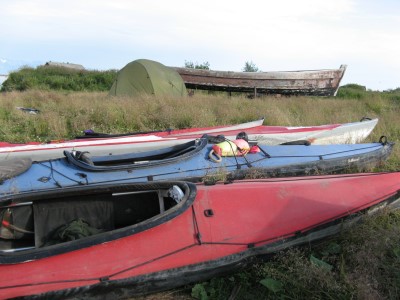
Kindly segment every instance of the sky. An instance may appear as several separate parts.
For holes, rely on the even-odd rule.
[[[144,1],[122,0],[0,0],[0,74],[6,74],[25,65],[35,67],[49,61],[82,64],[86,69],[97,70],[120,69],[133,60],[145,58],[157,61],[165,65],[183,67],[186,61],[200,64],[208,61],[211,70],[242,71],[246,62],[252,62],[262,71],[281,71],[335,69],[346,63],[347,69],[341,84],[356,83],[373,90],[384,90],[400,88],[400,0],[338,0],[332,1],[310,0],[249,0],[245,1],[227,0],[176,1],[148,0]]]

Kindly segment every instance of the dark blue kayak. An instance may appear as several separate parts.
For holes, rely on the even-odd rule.
[[[392,151],[393,143],[385,142],[358,144],[324,145],[285,145],[273,146],[259,145],[261,152],[234,157],[225,157],[219,162],[209,156],[213,144],[206,138],[201,138],[185,144],[147,152],[91,157],[90,153],[70,151],[64,152],[65,158],[36,162],[22,161],[6,162],[4,166],[0,166],[0,195],[15,194],[42,190],[49,190],[81,185],[140,182],[167,180],[201,181],[206,179],[227,180],[258,177],[263,176],[285,176],[339,172],[347,168],[363,168],[372,167],[386,159]]]

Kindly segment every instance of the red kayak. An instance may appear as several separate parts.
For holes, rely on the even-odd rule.
[[[53,141],[43,144],[35,142],[24,144],[13,144],[5,142],[0,142],[0,160],[7,160],[15,158],[28,157],[34,160],[39,161],[63,157],[64,150],[70,151],[74,150],[87,151],[96,156],[111,154],[115,155],[130,152],[144,152],[185,143],[207,134],[212,135],[223,135],[227,138],[233,140],[240,132],[245,132],[249,139],[264,145],[273,145],[302,140],[306,140],[313,144],[353,144],[362,142],[371,132],[377,124],[378,119],[363,119],[358,122],[339,124],[332,124],[316,126],[295,127],[279,126],[262,126],[264,119],[235,125],[175,130],[169,130],[157,132],[120,134],[114,135],[91,133],[74,140],[67,140]]]
[[[362,216],[385,206],[398,207],[400,200],[400,172],[393,172],[281,178],[253,180],[207,185],[182,182],[162,182],[71,188],[10,196],[1,199],[0,256],[0,294],[3,299],[24,296],[34,296],[51,299],[108,297],[114,299],[163,290],[208,278],[217,274],[243,265],[256,255],[272,253],[290,247],[330,236],[347,225],[351,225]]]

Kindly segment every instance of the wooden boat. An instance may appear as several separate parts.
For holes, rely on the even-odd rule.
[[[239,179],[251,176],[283,176],[335,172],[339,172],[349,168],[365,169],[375,166],[386,159],[392,151],[393,143],[388,143],[384,137],[377,143],[330,145],[287,145],[271,146],[259,145],[254,148],[257,152],[248,154],[244,156],[233,156],[221,157],[215,154],[214,145],[209,140],[214,138],[210,137],[192,141],[188,143],[146,152],[118,155],[96,156],[90,157],[89,153],[77,151],[65,151],[65,158],[36,162],[31,163],[30,159],[10,161],[6,161],[0,164],[0,195],[15,194],[43,190],[49,190],[80,185],[95,185],[111,183],[138,182],[169,180],[177,180],[198,181],[218,178]]]
[[[0,198],[0,293],[2,298],[8,298],[30,296],[35,299],[124,299],[140,294],[158,291],[205,279],[238,267],[242,267],[257,255],[273,253],[287,248],[327,237],[353,224],[365,214],[376,212],[380,207],[399,207],[400,172],[388,173],[372,173],[249,180],[234,182],[230,184],[218,183],[212,186],[182,182],[161,182],[91,186],[79,186],[58,191],[44,191]],[[72,229],[81,223],[81,232]]]
[[[340,82],[346,69],[347,65],[341,65],[339,69],[328,69],[316,70],[294,71],[266,72],[242,72],[220,71],[173,67],[181,76],[187,88],[190,89],[209,90],[235,92],[250,92],[256,94],[270,94],[293,95],[330,96],[335,96],[339,87]]]
[[[260,144],[275,145],[297,140],[307,140],[314,144],[327,144],[360,143],[368,136],[377,124],[378,119],[363,119],[359,122],[313,126],[292,127],[282,126],[262,126],[264,118],[256,121],[234,125],[203,128],[196,128],[145,133],[135,133],[111,135],[99,133],[91,133],[74,140],[66,141],[55,141],[43,144],[38,143],[18,144],[12,144],[0,141],[0,161],[16,158],[27,157],[37,161],[62,157],[65,150],[71,151],[76,150],[88,151],[94,155],[121,154],[129,152],[142,152],[175,145],[181,144],[200,137],[204,134],[224,135],[229,139],[234,139],[241,132],[245,131],[250,140],[256,141]]]

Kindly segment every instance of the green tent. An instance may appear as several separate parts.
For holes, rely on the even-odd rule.
[[[185,85],[180,75],[174,69],[167,67],[160,63],[154,61],[143,59],[139,59],[128,64],[118,72],[117,77],[110,90],[109,95],[116,96],[133,96],[146,94],[147,95],[154,95],[158,96],[162,95],[175,96],[187,96],[187,91]]]

